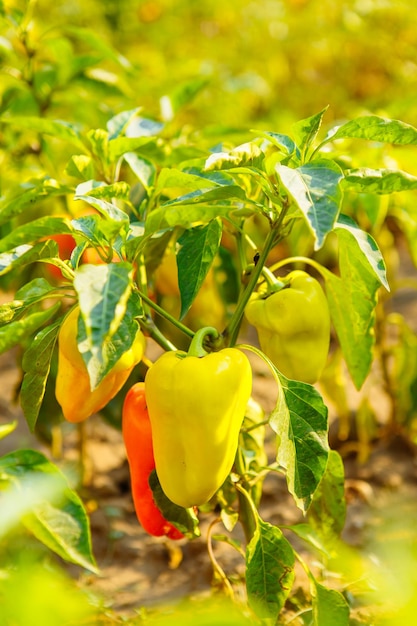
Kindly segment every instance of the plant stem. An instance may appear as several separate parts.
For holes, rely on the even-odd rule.
[[[258,523],[258,512],[248,492],[240,483],[236,483],[236,488],[238,492],[239,510],[239,520],[242,525],[245,534],[246,542],[249,543],[253,537],[257,529]]]
[[[257,284],[268,256],[274,244],[276,237],[276,229],[272,227],[265,241],[264,246],[254,270],[251,274],[247,285],[243,292],[232,317],[228,325],[223,334],[224,337],[228,339],[228,343],[231,347],[236,343],[239,330],[245,307],[249,299]]]
[[[175,326],[181,331],[188,336],[192,338],[194,336],[194,332],[175,318],[164,309],[156,303],[151,300],[145,293],[138,289],[137,291],[140,297],[156,312],[163,317],[168,321]]]

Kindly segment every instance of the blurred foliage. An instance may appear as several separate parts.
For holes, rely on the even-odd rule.
[[[105,115],[120,109],[121,100],[153,110],[161,97],[178,89],[179,85],[200,77],[209,81],[196,106],[183,120],[203,125],[244,125],[300,119],[330,103],[333,119],[354,115],[365,109],[412,123],[417,123],[417,106],[414,95],[417,76],[417,18],[411,0],[346,0],[336,3],[331,0],[233,0],[225,4],[206,1],[178,0],[173,7],[171,0],[93,0],[68,2],[43,0],[28,2],[7,0],[4,7],[11,10],[15,24],[8,20],[3,24],[1,50],[5,74],[11,69],[3,88],[3,110],[10,100],[10,91],[17,88],[15,67],[29,76],[32,64],[43,68],[43,75],[38,78],[42,103],[31,102],[32,107],[50,105],[52,116],[59,117],[66,111],[65,119],[82,120],[94,114],[96,128]],[[8,37],[28,3],[29,11],[20,25],[26,34],[25,38]],[[91,96],[96,106],[84,107]],[[62,90],[71,83],[71,93]],[[29,51],[31,62],[24,58]]]

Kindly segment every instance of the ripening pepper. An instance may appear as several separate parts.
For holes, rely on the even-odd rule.
[[[267,355],[282,374],[288,378],[312,384],[318,380],[326,363],[330,339],[330,318],[327,300],[320,284],[317,280],[303,271],[295,270],[283,280],[285,286],[273,292],[253,293],[246,307],[245,314],[248,321],[256,328],[261,349]]]
[[[202,505],[208,501],[223,484],[232,467],[237,450],[239,433],[245,414],[246,405],[251,394],[252,374],[249,359],[237,348],[227,348],[207,354],[202,344],[207,335],[218,335],[214,328],[203,328],[195,334],[188,353],[181,351],[165,352],[148,370],[145,380],[146,395],[152,428],[156,470],[162,489],[170,500],[185,508]]]
[[[81,422],[104,407],[120,390],[128,378],[135,365],[141,361],[145,347],[145,339],[140,329],[131,348],[124,353],[111,370],[94,390],[91,389],[88,371],[78,347],[77,340],[79,308],[78,306],[71,311],[62,324],[58,337],[58,366],[55,389],[56,398],[61,407],[65,419],[70,422]]]
[[[130,472],[132,496],[137,517],[144,530],[154,536],[166,536],[174,540],[183,538],[183,534],[172,524],[165,519],[154,500],[152,490],[149,484],[149,476],[155,468],[152,439],[152,431],[146,401],[144,383],[140,382],[132,385],[125,398],[122,414],[122,430]]]

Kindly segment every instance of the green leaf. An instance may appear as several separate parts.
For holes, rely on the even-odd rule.
[[[12,270],[41,260],[42,259],[48,259],[55,256],[58,256],[58,246],[56,242],[52,240],[44,241],[32,246],[27,244],[23,244],[12,250],[0,254],[0,276],[5,274]]]
[[[283,134],[269,131],[258,131],[254,130],[251,132],[254,132],[265,138],[272,144],[277,147],[281,151],[288,155],[292,155],[296,150],[296,145],[294,141],[288,136]]]
[[[101,181],[89,180],[78,185],[76,189],[75,196],[76,198],[82,196],[90,196],[97,199],[105,199],[110,201],[114,198],[118,198],[127,201],[129,200],[130,186],[125,181],[121,181],[110,184],[106,184]]]
[[[161,204],[161,208],[165,208],[169,206],[186,205],[190,205],[194,203],[199,203],[214,202],[231,198],[241,199],[245,200],[246,196],[244,190],[240,187],[236,185],[229,185],[207,190],[203,189],[199,189]]]
[[[0,225],[7,223],[8,221],[24,212],[30,206],[34,207],[39,202],[45,199],[72,193],[74,191],[70,187],[62,186],[53,179],[46,178],[30,184],[28,189],[27,184],[19,189],[19,193],[11,196],[7,195],[0,203]]]
[[[64,218],[58,217],[47,216],[32,221],[26,224],[14,228],[12,232],[0,240],[0,253],[12,250],[24,244],[28,244],[49,236],[62,233],[71,234],[72,231]]]
[[[222,221],[216,218],[204,226],[199,226],[185,231],[178,241],[180,248],[177,254],[178,272],[178,280],[181,297],[181,308],[180,319],[184,317],[190,308],[210,268],[219,248],[222,232]]]
[[[280,529],[258,518],[257,530],[247,547],[246,556],[246,585],[249,605],[260,619],[267,619],[276,620],[291,590],[294,579],[294,568],[295,558],[293,549],[282,533]]]
[[[91,195],[76,195],[73,200],[81,200],[92,206],[100,212],[105,217],[115,222],[114,228],[120,229],[122,225],[128,224],[129,220],[128,215],[113,204],[102,199]]]
[[[331,450],[329,456],[327,467],[320,483],[313,497],[313,500],[307,515],[308,523],[316,530],[319,535],[325,539],[325,543],[329,546],[331,541],[339,538],[344,526],[346,517],[346,506],[344,484],[344,467],[343,462],[338,452]]]
[[[164,190],[174,188],[175,190],[179,188],[189,192],[197,190],[202,190],[206,191],[217,187],[219,183],[209,178],[192,173],[173,168],[163,168],[159,174],[156,186],[156,192],[161,192]]]
[[[332,230],[340,209],[342,196],[339,184],[343,177],[342,171],[333,161],[314,161],[295,169],[279,164],[274,168],[282,186],[302,213],[313,235],[315,242],[314,246],[315,250],[319,249],[323,244],[327,234]]]
[[[90,129],[87,134],[87,138],[91,148],[92,153],[96,156],[104,167],[106,169],[109,165],[110,160],[109,155],[109,142],[108,133],[103,129]]]
[[[343,595],[336,590],[327,588],[313,579],[312,584],[313,612],[314,626],[349,626],[350,622],[349,614],[350,614],[349,606]]]
[[[229,152],[215,152],[208,157],[205,163],[205,171],[208,172],[215,170],[229,169],[249,166],[255,168],[261,168],[264,156],[262,151],[257,143],[254,141],[240,145]]]
[[[111,340],[118,331],[126,313],[127,304],[132,288],[132,266],[128,263],[122,262],[99,265],[83,265],[75,272],[74,286],[78,295],[81,314],[78,327],[78,346],[88,369],[92,389],[96,388],[103,378],[126,350],[130,348],[136,335],[137,323],[132,320],[126,320],[128,328],[123,328],[127,338],[122,343],[123,350],[116,349]]]
[[[277,462],[285,469],[288,488],[300,510],[306,511],[310,505],[314,494],[323,476],[327,464],[329,451],[327,437],[328,426],[327,409],[320,395],[314,387],[305,383],[287,379],[280,374],[281,388],[277,404],[270,417],[270,423],[278,438]]]
[[[138,107],[131,110],[124,111],[111,118],[106,124],[107,130],[109,134],[109,140],[115,139],[124,133],[130,121],[137,116],[141,109],[141,107]]]
[[[91,550],[91,542],[88,518],[82,503],[76,493],[68,487],[68,482],[58,468],[54,465],[40,452],[20,449],[0,458],[0,475],[14,483],[14,489],[9,500],[17,502],[17,511],[12,511],[12,515],[17,512],[23,515],[22,522],[39,540],[65,560],[75,563],[93,572],[98,572]],[[38,484],[41,488],[37,494],[35,491]],[[45,496],[52,496],[51,501],[47,500]],[[1,523],[6,524],[4,518]]]
[[[109,141],[108,152],[110,162],[116,162],[119,158],[124,157],[125,154],[136,151],[143,152],[145,156],[154,149],[155,143],[154,137],[144,136],[138,137],[119,137]]]
[[[285,526],[282,528],[287,528],[304,541],[308,543],[311,547],[320,552],[327,558],[330,559],[331,555],[329,550],[329,546],[327,545],[325,540],[322,535],[317,532],[310,524],[306,523],[300,523],[289,526]]]
[[[161,110],[163,119],[167,121],[171,121],[179,110],[192,101],[209,82],[208,78],[197,78],[179,85],[168,95],[163,96],[161,99]]]
[[[177,226],[187,229],[199,223],[207,224],[209,222],[218,217],[226,217],[236,208],[232,205],[191,204],[189,205],[183,205],[162,207],[151,211],[146,217],[145,228],[145,233],[148,237],[160,231],[171,230]]]
[[[148,190],[155,184],[156,176],[156,169],[151,161],[132,152],[127,152],[122,156],[145,189]]]
[[[0,327],[0,354],[5,352],[14,346],[19,344],[22,340],[29,336],[55,315],[60,306],[61,306],[59,302],[53,306],[43,311],[37,311],[33,313],[29,313],[21,319],[11,322],[4,326]]]
[[[353,189],[358,193],[367,193],[388,194],[417,189],[417,177],[400,170],[360,168],[346,170],[344,174],[343,187]]]
[[[340,277],[322,268],[331,317],[339,340],[346,363],[356,388],[360,389],[369,372],[373,358],[375,311],[377,300],[376,294],[381,284],[386,285],[385,270],[379,251],[370,235],[362,232],[350,219],[343,216],[338,225],[336,232],[341,242],[339,249],[339,259]]]
[[[6,123],[16,126],[20,129],[24,129],[43,134],[51,135],[68,143],[71,143],[79,149],[85,151],[85,146],[82,140],[79,128],[75,125],[61,120],[52,120],[44,118],[32,116],[27,116],[23,117],[15,117],[1,118],[2,123]]]
[[[20,394],[20,401],[22,409],[30,430],[33,432],[35,428],[43,398],[45,393],[46,385],[50,370],[52,356],[60,327],[61,320],[58,321],[37,333],[32,342],[24,354],[22,363],[22,367],[24,374]]]
[[[324,115],[329,107],[325,107],[323,110],[316,114],[293,124],[293,131],[295,138],[295,142],[303,155],[305,155],[316,138],[321,126]]]
[[[42,278],[35,278],[22,286],[17,290],[15,295],[16,299],[19,299],[27,301],[28,300],[32,302],[42,299],[51,291],[55,289],[46,279]]]
[[[387,281],[386,266],[384,260],[376,242],[370,234],[362,230],[353,219],[341,213],[335,226],[335,231],[338,237],[342,247],[349,246],[355,241],[358,248],[356,255],[361,260],[360,265],[368,264],[369,268],[374,274],[380,284],[390,291],[388,280]]]
[[[348,122],[331,130],[326,137],[326,142],[342,138],[357,138],[380,142],[404,145],[417,144],[417,129],[410,125],[401,121],[389,119],[373,115],[363,116]]]
[[[73,155],[67,164],[65,169],[65,173],[69,176],[86,181],[94,178],[95,174],[95,168],[93,159],[89,156],[85,155]]]
[[[153,470],[149,476],[149,484],[152,490],[153,497],[164,518],[178,528],[183,535],[191,539],[200,536],[199,521],[197,516],[192,508],[184,508],[177,505],[170,500],[163,491],[155,470]]]

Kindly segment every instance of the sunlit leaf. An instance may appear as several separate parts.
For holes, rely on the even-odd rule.
[[[332,230],[340,209],[342,197],[339,184],[343,177],[342,171],[331,161],[313,161],[295,169],[280,164],[276,166],[275,170],[282,187],[301,211],[313,235],[315,242],[314,246],[316,250],[322,246],[327,234]]]
[[[355,241],[358,247],[356,258],[361,260],[361,264],[367,263],[377,279],[388,291],[390,290],[387,278],[386,267],[382,254],[374,238],[368,233],[360,228],[353,219],[348,216],[341,214],[339,217],[335,226],[335,231],[343,245],[340,247],[345,247],[353,243],[352,240]]]
[[[374,115],[360,117],[352,120],[331,130],[327,136],[326,141],[342,138],[358,138],[373,141],[404,145],[417,144],[417,129],[409,124],[398,120],[394,120]]]
[[[350,169],[344,172],[343,188],[350,188],[359,193],[367,193],[388,194],[410,190],[417,189],[417,177],[405,172],[398,170],[361,168],[359,169]]]
[[[75,563],[92,571],[97,571],[94,559],[91,550],[91,542],[88,518],[80,498],[69,486],[67,480],[57,467],[53,464],[41,453],[37,451],[20,449],[0,457],[0,472],[4,479],[11,478],[15,489],[11,496],[21,499],[23,506],[18,506],[17,511],[22,516],[22,520],[25,525],[39,540],[66,560]],[[41,490],[37,496],[35,488],[36,481],[40,482]],[[49,480],[42,490],[41,478]],[[29,507],[24,501],[28,496]],[[49,492],[50,498],[46,498]]]

